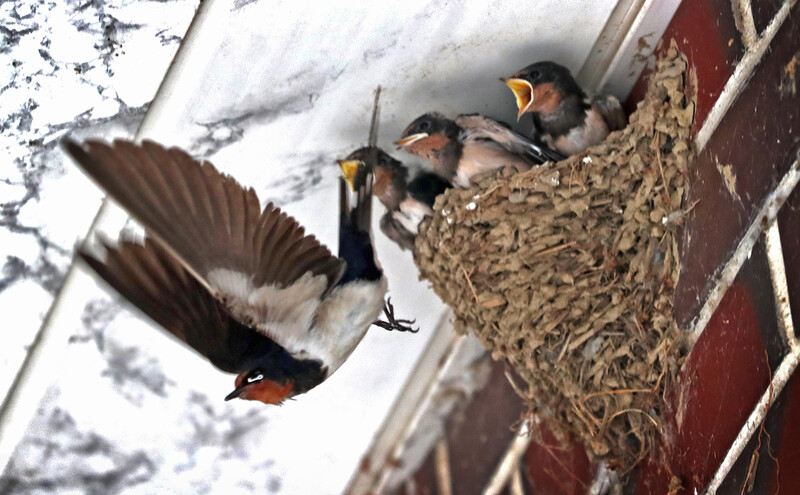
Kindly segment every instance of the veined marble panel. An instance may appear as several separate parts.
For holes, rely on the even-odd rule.
[[[84,234],[103,197],[74,166],[65,162],[57,143],[65,134],[101,136],[131,135],[137,127],[174,54],[197,6],[197,0],[170,0],[165,2],[103,1],[68,2],[17,0],[0,3],[0,132],[0,149],[7,158],[0,167],[0,311],[3,315],[3,344],[0,348],[0,396],[4,395],[61,281],[71,258],[74,244]]]

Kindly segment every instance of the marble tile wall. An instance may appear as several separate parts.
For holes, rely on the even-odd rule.
[[[75,242],[84,234],[102,197],[71,164],[65,162],[57,144],[65,134],[102,136],[133,135],[174,54],[197,6],[197,0],[171,0],[164,2],[101,1],[61,2],[19,0],[0,3],[0,67],[0,149],[7,158],[0,168],[0,311],[4,316],[3,344],[0,348],[0,396],[4,396],[24,353],[66,272]]]

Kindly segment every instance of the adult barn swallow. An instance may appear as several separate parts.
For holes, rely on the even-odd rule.
[[[551,61],[545,61],[530,65],[519,71],[509,78],[501,78],[514,93],[518,109],[518,120],[526,113],[532,113],[535,133],[541,136],[548,145],[567,156],[578,153],[593,145],[603,141],[610,132],[621,129],[627,125],[627,119],[618,98],[611,96],[599,96],[589,99],[574,79],[567,68]]]
[[[379,148],[364,147],[355,151],[339,162],[342,167],[351,167],[366,160],[371,152],[375,154],[373,195],[377,197],[388,210],[380,220],[380,227],[384,234],[404,249],[413,250],[419,225],[425,217],[433,215],[433,205],[437,196],[451,186],[435,174],[424,171],[418,172],[412,180],[408,181],[409,170],[403,164]]]
[[[372,172],[365,166],[347,176],[351,189],[340,179],[340,208],[339,257],[335,256],[289,216],[270,203],[262,210],[254,189],[244,187],[208,162],[200,163],[178,148],[165,148],[151,140],[138,144],[118,139],[110,145],[96,140],[81,145],[67,141],[64,147],[80,167],[147,230],[144,244],[121,238],[115,247],[106,242],[104,261],[82,250],[79,256],[116,291],[170,333],[207,358],[219,370],[236,374],[235,390],[226,397],[277,404],[312,389],[329,377],[349,356],[381,312],[388,284],[375,259],[370,233]]]
[[[426,159],[432,163],[437,174],[455,186],[465,188],[470,187],[473,176],[502,167],[512,167],[519,172],[528,170],[533,166],[542,164],[548,161],[558,161],[564,157],[543,145],[512,131],[508,126],[489,118],[477,114],[461,115],[452,120],[437,112],[432,112],[423,115],[414,120],[403,132],[400,140],[395,143],[399,148]]]

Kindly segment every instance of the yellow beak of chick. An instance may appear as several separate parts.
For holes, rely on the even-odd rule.
[[[524,113],[529,108],[533,101],[533,87],[529,82],[523,79],[513,78],[501,78],[502,81],[511,89],[515,96],[518,109],[518,114],[517,119],[519,120]]]

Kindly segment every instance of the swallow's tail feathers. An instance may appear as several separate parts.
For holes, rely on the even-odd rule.
[[[81,249],[78,255],[107,283],[132,304],[171,334],[191,347],[211,361],[220,370],[231,373],[239,373],[253,357],[251,353],[275,344],[265,337],[240,325],[232,319],[226,309],[172,256],[163,247],[149,238],[142,244],[131,241],[122,241],[116,246],[104,241],[105,261]]]
[[[592,108],[596,110],[602,117],[611,132],[622,129],[627,125],[627,118],[620,102],[616,97],[609,95],[604,96],[597,96],[592,99]]]
[[[344,176],[340,180],[340,217],[339,240],[339,257],[346,262],[346,270],[339,283],[343,284],[355,280],[381,280],[382,272],[375,258],[371,233],[373,172],[378,160],[377,138],[379,118],[379,106],[381,86],[376,89],[366,155],[363,160],[339,162]]]
[[[566,158],[564,155],[554,150],[544,143],[538,135],[534,135],[529,139],[523,137],[527,142],[529,153],[532,156],[537,160],[558,162]],[[518,133],[517,136],[521,136]]]

